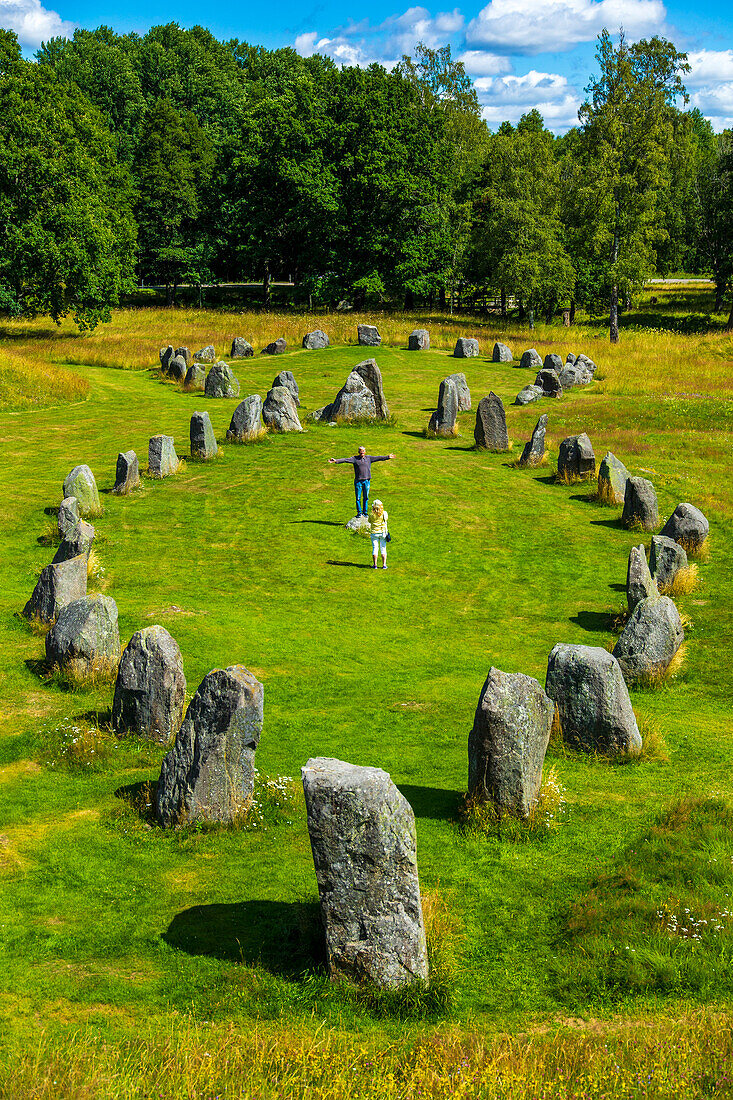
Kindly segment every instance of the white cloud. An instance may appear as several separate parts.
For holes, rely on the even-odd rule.
[[[428,9],[421,7],[411,7],[401,14],[390,16],[380,24],[372,25],[366,19],[337,29],[333,37],[319,37],[316,31],[302,34],[295,39],[295,49],[304,56],[320,53],[330,56],[340,64],[365,66],[376,60],[388,68],[392,68],[404,54],[412,54],[417,43],[421,42],[433,49],[441,47],[463,32],[464,17],[458,8],[432,16]]]
[[[733,50],[713,51],[705,49],[688,53],[688,61],[692,70],[683,76],[685,84],[689,87],[695,87],[712,83],[724,82],[733,80]]]
[[[475,83],[483,109],[483,115],[489,125],[494,126],[504,121],[517,122],[522,115],[535,108],[541,113],[547,125],[554,130],[561,130],[577,124],[577,113],[580,101],[575,90],[562,75],[532,70],[523,76],[481,77]]]
[[[710,87],[704,87],[691,95],[689,106],[698,108],[706,118],[710,121],[717,132],[727,128],[733,127],[733,79]]]
[[[500,75],[511,71],[512,64],[509,58],[491,52],[479,50],[470,50],[459,54],[456,60],[463,62],[466,71],[469,75],[479,77]]]
[[[567,51],[580,43],[594,40],[605,26],[612,32],[622,26],[631,40],[647,33],[656,33],[664,29],[666,11],[662,0],[491,0],[466,28],[466,40],[469,45],[492,47],[525,54]]]
[[[70,37],[75,29],[75,24],[62,19],[57,12],[43,8],[39,0],[0,0],[0,27],[14,31],[17,35],[21,45],[26,48],[38,48],[42,42],[57,36]]]

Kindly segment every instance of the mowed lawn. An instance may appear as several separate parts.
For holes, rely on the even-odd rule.
[[[91,394],[81,403],[3,415],[0,506],[5,562],[0,598],[0,952],[0,1005],[9,1039],[89,1024],[112,1036],[175,1013],[213,1021],[296,1020],[395,1034],[406,1025],[336,995],[324,980],[317,931],[317,893],[302,800],[285,822],[262,829],[166,833],[142,820],[115,791],[156,778],[164,749],[120,743],[102,762],[71,771],[54,757],[60,723],[72,720],[84,730],[107,717],[113,686],[72,693],[38,674],[44,639],[17,617],[54,548],[44,544],[67,472],[78,462],[91,465],[103,496],[105,514],[96,521],[102,588],[117,601],[123,643],[139,628],[161,622],[181,646],[190,694],[210,669],[243,662],[265,685],[265,724],[256,764],[268,776],[295,776],[310,756],[330,756],[386,769],[416,810],[420,885],[443,915],[452,955],[450,1017],[461,1026],[518,1029],[560,1015],[682,1011],[680,1003],[728,1002],[733,982],[727,963],[733,931],[719,933],[707,982],[682,981],[697,942],[675,945],[675,977],[642,980],[613,969],[610,954],[650,944],[663,955],[665,935],[643,919],[623,925],[636,939],[615,942],[612,924],[589,956],[576,932],[580,915],[631,858],[663,812],[679,800],[717,800],[723,822],[733,793],[733,504],[730,485],[733,415],[729,391],[701,391],[694,378],[679,392],[643,392],[652,350],[651,337],[627,336],[628,377],[616,349],[609,377],[604,342],[577,341],[599,363],[601,380],[586,390],[519,410],[510,403],[530,377],[516,366],[385,347],[375,350],[395,427],[308,426],[306,414],[331,399],[368,348],[344,347],[233,362],[243,393],[266,393],[277,370],[292,369],[300,387],[304,433],[275,436],[253,446],[222,445],[222,456],[121,498],[111,495],[117,451],[134,448],[144,465],[149,435],[169,433],[185,458],[191,412],[206,408],[221,443],[236,402],[183,393],[151,372],[79,367]],[[555,768],[567,800],[557,828],[523,842],[464,835],[457,818],[467,776],[467,736],[489,666],[544,679],[548,654],[557,641],[608,646],[613,618],[624,605],[627,551],[643,538],[619,527],[620,511],[591,501],[592,486],[560,487],[552,479],[559,441],[585,429],[599,461],[608,448],[657,487],[662,521],[681,500],[702,506],[711,523],[709,560],[700,562],[700,587],[678,603],[689,620],[687,661],[679,677],[657,689],[631,693],[642,732],[653,730],[667,747],[649,760],[623,766],[550,748],[544,769]],[[441,442],[422,437],[442,379],[454,370],[465,370],[474,404],[492,389],[504,399],[512,451],[496,455],[472,450],[475,412],[461,414],[459,437]],[[396,460],[373,467],[372,494],[385,502],[393,535],[387,572],[370,570],[370,544],[341,527],[354,512],[351,469],[326,460],[351,455],[362,442],[370,454],[396,453]],[[713,912],[733,885],[733,835],[705,827],[700,842],[725,867],[714,881],[689,882]],[[549,464],[532,473],[512,466],[541,412],[548,414]],[[672,878],[653,887],[672,910],[683,896]],[[545,330],[542,351],[568,348]],[[726,344],[717,344],[718,362],[731,358]]]

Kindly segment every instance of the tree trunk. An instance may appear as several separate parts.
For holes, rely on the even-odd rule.
[[[266,262],[262,285],[262,300],[265,305],[269,305],[270,299],[270,289],[271,279],[269,266],[269,262]]]
[[[525,316],[525,310],[523,298],[520,296],[518,300],[518,311],[519,321],[524,320]]]
[[[411,289],[406,289],[404,299],[404,311],[410,311],[414,309],[414,295]]]
[[[575,319],[576,307],[575,300],[571,300],[569,314],[569,323],[571,326],[575,323]]]
[[[726,285],[726,281],[716,281],[714,312],[717,313],[722,312]]]
[[[432,311],[434,304],[435,298],[435,294],[432,288],[429,293],[428,299],[429,309]]]
[[[534,315],[534,311],[531,307],[528,312],[529,329],[533,331],[535,327]]]
[[[501,314],[502,318],[506,318],[507,312],[507,297],[506,292],[503,288],[501,291]]]
[[[613,345],[619,342],[618,311],[618,286],[614,285],[611,290],[609,323],[610,335],[610,341]]]
[[[730,332],[733,331],[733,302],[731,305],[731,309],[726,327],[726,331]]]
[[[172,285],[168,282],[166,282],[166,306],[170,308],[173,304],[173,292]]]
[[[554,313],[554,301],[548,304],[545,315],[545,322],[548,326],[552,321]]]
[[[439,292],[439,306],[442,311],[445,311],[446,307],[446,291],[444,286],[441,286]]]

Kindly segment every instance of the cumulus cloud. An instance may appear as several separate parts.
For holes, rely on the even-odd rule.
[[[16,33],[21,45],[26,48],[38,48],[42,42],[56,36],[71,37],[76,26],[71,22],[62,19],[57,12],[44,8],[38,0],[0,0],[0,27]]]
[[[656,33],[663,29],[666,13],[662,0],[491,0],[466,27],[467,44],[495,48],[525,54],[567,51],[580,43],[594,40],[604,27],[613,30],[622,26],[630,39],[649,33]]]
[[[508,57],[481,50],[468,50],[458,55],[457,60],[463,63],[466,71],[469,75],[478,77],[493,76],[512,71],[512,63]]]
[[[433,49],[441,47],[464,30],[464,17],[458,8],[432,15],[427,8],[416,6],[408,9],[401,14],[390,16],[381,23],[373,25],[364,20],[337,29],[333,37],[319,36],[317,32],[309,32],[299,35],[294,42],[295,49],[304,56],[320,53],[328,55],[340,64],[365,66],[376,60],[390,69],[398,62],[403,54],[411,54],[419,41]]]
[[[535,108],[541,113],[547,125],[554,130],[564,130],[577,123],[577,113],[580,102],[576,91],[562,75],[532,70],[523,76],[480,77],[475,83],[483,109],[483,115],[490,126],[495,126],[504,121],[517,122],[522,115]]]
[[[688,59],[691,69],[689,73],[684,75],[684,81],[689,88],[733,80],[733,50],[714,51],[704,50],[689,52]]]
[[[711,123],[716,133],[728,128],[733,128],[733,79],[712,86],[702,87],[691,95],[689,106],[698,108],[701,112]]]

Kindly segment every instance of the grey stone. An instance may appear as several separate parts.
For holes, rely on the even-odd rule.
[[[453,436],[456,431],[456,422],[458,411],[458,393],[455,383],[451,377],[447,377],[440,382],[437,410],[431,416],[428,428],[429,432],[439,436]]]
[[[641,749],[642,742],[621,668],[615,657],[605,649],[580,645],[557,644],[549,655],[545,691],[557,705],[563,738],[572,747],[587,751],[613,755],[621,753],[637,754]]]
[[[321,330],[314,330],[305,334],[302,343],[303,348],[307,350],[319,350],[329,347],[329,339],[326,333]]]
[[[458,412],[471,411],[471,397],[465,374],[461,372],[455,372],[448,376],[455,384],[458,396]]]
[[[509,445],[505,411],[500,398],[492,390],[489,395],[481,399],[477,407],[474,437],[476,447],[496,452],[503,452],[508,450]]]
[[[160,368],[163,373],[167,373],[168,368],[170,361],[174,356],[174,350],[171,344],[160,349],[159,354]]]
[[[189,705],[173,746],[163,760],[156,795],[156,815],[166,828],[196,822],[231,824],[246,811],[251,802],[254,787],[255,753],[262,733],[264,686],[241,664],[209,672],[204,678]]]
[[[658,593],[648,565],[644,544],[631,548],[628,559],[626,589],[628,609],[631,613],[640,601]]]
[[[299,431],[303,430],[298,417],[296,406],[291,393],[285,386],[269,389],[262,407],[262,416],[265,424],[271,430],[281,432]]]
[[[684,641],[684,633],[679,613],[674,603],[669,597],[656,594],[639,601],[614,646],[613,655],[618,661],[627,680],[633,681],[664,672]]]
[[[81,518],[81,511],[76,497],[72,496],[64,499],[59,507],[57,518],[57,524],[59,536],[63,539],[69,531],[75,527]]]
[[[185,359],[181,356],[176,355],[170,360],[167,372],[168,377],[176,381],[183,381],[186,376],[188,368]]]
[[[561,357],[555,353],[550,353],[545,356],[543,363],[543,369],[552,370],[558,373],[562,370],[563,366]]]
[[[458,358],[464,358],[477,357],[479,354],[479,343],[478,339],[474,338],[459,337],[456,342],[453,355]]]
[[[59,611],[57,621],[46,636],[45,646],[47,663],[51,666],[57,665],[79,680],[98,675],[108,675],[116,670],[120,656],[120,644],[117,607],[113,598],[103,595],[84,597],[68,604]]]
[[[497,362],[506,363],[513,362],[513,354],[510,348],[505,344],[501,342],[496,342],[494,345],[492,355],[492,361]]]
[[[52,623],[65,606],[86,596],[87,588],[87,555],[83,554],[75,558],[46,566],[41,573],[30,598],[24,607],[23,614],[27,619],[36,619],[45,623]]]
[[[592,359],[583,353],[576,355],[575,364],[576,365],[581,367],[590,374],[592,378],[597,370],[597,365]]]
[[[192,356],[189,348],[184,346],[176,349],[175,356],[181,358],[185,361],[186,370],[190,367],[192,360]]]
[[[535,348],[532,348],[525,351],[522,355],[519,364],[520,368],[532,369],[542,367],[542,360]]]
[[[115,484],[112,491],[119,495],[125,495],[140,485],[139,465],[136,453],[131,450],[127,452],[120,452],[117,457]]]
[[[190,424],[190,449],[192,457],[208,460],[215,458],[218,453],[218,447],[209,414],[205,411],[192,413]]]
[[[601,500],[605,500],[609,503],[620,504],[624,503],[626,483],[630,475],[626,467],[612,452],[607,451],[600,464],[598,475],[598,494]]]
[[[585,432],[579,435],[568,437],[562,441],[559,448],[557,472],[559,477],[570,481],[589,477],[595,475],[595,455],[589,438]]]
[[[377,347],[381,345],[382,340],[377,327],[365,324],[361,324],[357,325],[358,344],[362,346]]]
[[[430,344],[429,332],[425,329],[414,329],[410,334],[408,338],[408,350],[415,351],[429,350]]]
[[[673,539],[683,545],[688,553],[698,550],[703,544],[709,533],[709,522],[703,513],[690,503],[684,502],[678,504],[674,511],[662,529],[661,534]]]
[[[481,692],[468,742],[468,795],[480,802],[491,802],[498,812],[526,818],[537,801],[541,785],[543,763],[550,735],[555,706],[536,680],[523,674],[510,674],[491,667]]]
[[[623,526],[629,528],[637,528],[647,531],[655,530],[659,523],[658,505],[656,493],[653,485],[649,480],[639,477],[628,477],[626,482],[622,520]]]
[[[283,354],[287,348],[286,340],[282,337],[280,337],[266,345],[262,350],[261,354],[274,355]]]
[[[252,357],[254,354],[254,350],[251,344],[243,337],[235,337],[232,342],[230,359],[239,359]]]
[[[52,565],[77,558],[80,554],[88,558],[95,538],[95,530],[93,526],[81,519],[78,524],[67,533],[60,543],[52,560]]]
[[[234,410],[227,434],[227,440],[234,442],[245,442],[259,437],[263,430],[262,419],[262,400],[258,394],[247,396]]]
[[[593,379],[591,375],[582,364],[566,364],[558,371],[558,376],[560,384],[564,390],[572,389],[576,386],[581,386],[589,384]]]
[[[535,381],[535,385],[540,386],[543,391],[543,396],[551,398],[561,398],[563,393],[558,374],[555,370],[544,368],[537,373]]]
[[[576,360],[576,355],[572,353],[568,353],[566,357],[566,363],[571,365],[575,364]]]
[[[216,353],[214,345],[208,345],[194,354],[194,360],[206,363],[214,363],[216,360]]]
[[[345,527],[348,530],[354,532],[359,532],[363,530],[370,531],[371,529],[371,525],[367,516],[361,515],[353,517],[346,522]]]
[[[651,543],[649,566],[653,578],[659,591],[671,585],[679,572],[688,567],[687,554],[683,546],[678,543],[673,539],[663,535],[653,535]]]
[[[531,384],[524,387],[520,392],[515,399],[514,404],[521,406],[531,403],[542,398],[544,394],[542,387]]]
[[[340,312],[353,310],[353,304],[347,300],[343,299],[338,302],[336,306],[336,310]]]
[[[360,375],[352,371],[341,389],[332,403],[314,414],[314,419],[337,420],[348,420],[364,418],[376,418],[376,405],[373,394]]]
[[[299,388],[292,372],[287,370],[279,372],[274,379],[272,383],[272,388],[281,387],[288,389],[292,396],[296,407],[300,407],[299,394]]]
[[[99,495],[94,475],[88,465],[76,465],[63,481],[63,498],[76,497],[81,516],[101,513],[101,507]]]
[[[154,625],[135,632],[124,650],[118,667],[111,718],[113,730],[118,737],[130,735],[139,736],[161,744],[168,744],[180,727],[183,717],[186,688],[186,682],[180,648],[164,626]]]
[[[179,467],[179,460],[175,450],[173,437],[161,434],[150,438],[148,450],[148,465],[150,476],[157,478],[162,478],[176,474]]]
[[[362,361],[354,368],[354,372],[360,376],[374,397],[376,415],[378,419],[389,419],[390,414],[384,394],[382,374],[374,358]]]
[[[428,962],[417,867],[415,820],[412,809],[385,771],[377,768],[361,767],[334,759],[313,758],[302,770],[308,826],[317,879],[330,976],[355,981],[366,980],[384,988],[396,988],[428,979]]]
[[[536,466],[542,463],[545,453],[545,438],[548,419],[547,414],[543,414],[538,420],[532,433],[530,440],[526,443],[519,461],[519,466],[526,467]]]
[[[205,390],[206,372],[205,368],[194,362],[188,369],[184,381],[184,385],[187,390],[203,392]]]
[[[240,392],[240,383],[226,363],[220,361],[210,368],[207,374],[204,389],[206,396],[214,398],[231,398],[238,397]]]

